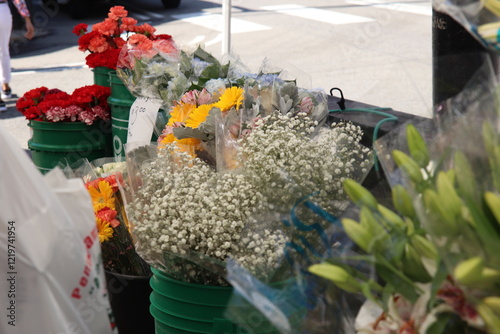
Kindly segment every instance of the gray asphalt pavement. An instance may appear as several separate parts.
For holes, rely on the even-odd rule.
[[[432,116],[431,1],[329,0],[232,0],[231,50],[249,70],[257,71],[265,59],[276,68],[284,69],[299,80],[301,86],[309,88],[321,88],[327,91],[333,87],[341,87],[348,99],[426,117]],[[13,35],[12,48],[13,78],[11,84],[15,95],[7,101],[8,111],[0,114],[0,125],[8,129],[23,148],[27,148],[30,131],[24,118],[15,108],[16,98],[31,89],[42,86],[61,89],[69,92],[78,87],[92,83],[92,72],[84,63],[85,54],[77,50],[77,37],[70,32],[77,23],[92,24],[103,20],[110,2],[100,1],[91,9],[92,15],[84,19],[73,19],[63,7],[55,5],[49,8],[41,7],[41,0],[34,0],[32,14],[37,30],[35,38],[28,42],[22,35],[22,31],[16,30]],[[222,9],[220,0],[183,0],[178,9],[165,9],[159,0],[128,0],[124,4],[130,15],[142,23],[148,22],[156,28],[158,33],[170,33],[179,46],[185,49],[191,49],[200,44],[219,58],[222,53]]]

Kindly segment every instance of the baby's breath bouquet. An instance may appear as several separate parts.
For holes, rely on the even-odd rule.
[[[128,166],[134,166],[134,180],[125,185],[129,195],[127,209],[138,251],[144,259],[157,268],[182,281],[214,285],[227,285],[225,278],[227,261],[232,259],[257,277],[267,282],[271,281],[285,270],[284,249],[294,234],[291,228],[282,222],[296,202],[307,196],[333,215],[339,215],[348,204],[342,185],[343,179],[352,178],[361,181],[371,167],[371,151],[360,144],[362,134],[360,128],[349,123],[324,125],[326,105],[311,92],[300,93],[296,86],[287,87],[285,82],[261,87],[270,90],[269,103],[259,102],[264,96],[255,89],[253,97],[250,92],[254,87],[242,81],[242,87],[226,87],[218,99],[205,90],[190,94],[192,106],[184,100],[171,110],[171,132],[165,135],[154,154],[140,154],[140,149],[130,154],[143,157],[135,160],[130,156]],[[201,106],[200,99],[210,105],[204,117],[194,116],[194,110]],[[210,143],[214,145],[217,154],[205,159]],[[311,217],[304,215],[301,219],[308,223]],[[199,145],[193,150],[185,148],[191,145]],[[310,245],[318,241],[311,237]]]

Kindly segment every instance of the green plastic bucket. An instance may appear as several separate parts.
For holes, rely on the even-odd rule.
[[[108,97],[108,103],[111,109],[111,125],[112,139],[113,155],[116,157],[121,157],[125,156],[125,144],[127,143],[128,127],[130,111],[133,101],[125,101],[116,99],[112,97]],[[164,110],[160,109],[158,114],[162,114],[157,117],[157,121],[156,128],[162,129],[168,119],[168,117]],[[158,136],[154,130],[150,142],[157,142]]]
[[[125,151],[124,146],[127,141],[128,129],[129,115],[131,106],[133,102],[128,101],[124,101],[113,99],[110,96],[108,99],[108,103],[111,109],[111,123],[112,141],[113,155],[116,157],[125,156]]]
[[[29,125],[32,130],[32,137],[28,142],[28,147],[31,152],[32,161],[43,174],[61,164],[64,166],[68,165],[72,168],[78,168],[77,164],[82,158],[86,158],[90,161],[111,155],[109,150],[110,138],[110,132],[109,122],[100,121],[90,125],[80,122],[47,122],[30,120]]]
[[[116,71],[111,71],[113,72],[109,72],[109,79],[111,91],[111,95],[110,96],[111,100],[115,100],[120,101],[133,103],[135,101],[135,97],[131,93],[119,77],[117,76]]]
[[[150,284],[153,290],[150,297],[151,304],[150,311],[155,319],[156,334],[198,333],[217,334],[248,333],[241,324],[235,324],[225,318],[224,314],[233,292],[233,287],[210,286],[181,282],[168,277],[154,268]],[[278,334],[279,332],[262,314],[255,309],[248,308],[244,309],[257,314],[259,318],[259,324],[251,333],[259,333]]]
[[[93,74],[94,84],[107,87],[110,87],[110,83],[109,78],[110,80],[109,73],[111,72],[115,72],[115,70],[105,67],[99,66],[101,67],[96,67],[92,69]]]

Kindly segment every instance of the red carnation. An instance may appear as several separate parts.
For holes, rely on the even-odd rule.
[[[154,35],[154,39],[157,40],[168,40],[172,39],[172,36],[167,34],[161,34],[157,35]]]
[[[84,23],[80,23],[75,26],[72,32],[78,36],[81,36],[88,32],[87,31],[88,25]]]

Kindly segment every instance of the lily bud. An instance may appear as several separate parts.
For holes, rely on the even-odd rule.
[[[450,212],[446,210],[444,206],[441,201],[442,200],[434,190],[427,189],[423,195],[425,206],[428,210],[429,214],[433,216],[434,220],[429,227],[433,230],[432,231],[440,236],[454,236],[458,234],[458,228],[454,219]]]
[[[366,229],[371,236],[371,240],[368,246],[369,252],[376,251],[383,251],[385,248],[386,242],[389,236],[383,226],[381,226],[375,217],[371,210],[366,207],[362,207],[360,213],[360,223],[363,228]]]
[[[492,268],[486,267],[484,267],[481,273],[481,286],[484,287],[492,286],[495,284],[500,282],[500,271]]]
[[[430,159],[428,150],[425,142],[420,134],[414,125],[408,124],[406,128],[408,146],[410,154],[415,161],[421,168],[425,168],[429,163]]]
[[[413,234],[411,237],[410,241],[412,245],[416,250],[418,253],[427,258],[433,259],[437,258],[438,253],[436,248],[435,246],[430,240],[423,236],[418,234]]]
[[[482,257],[474,257],[468,259],[461,262],[455,267],[454,272],[454,277],[459,283],[467,286],[472,284],[473,285],[480,281],[482,277],[482,273],[484,266],[484,261]]]
[[[362,249],[367,252],[369,251],[372,236],[369,229],[365,228],[360,224],[353,220],[345,217],[342,221],[343,226],[346,233],[351,240]]]
[[[476,305],[476,309],[481,318],[483,319],[486,325],[489,334],[490,333],[500,333],[500,318],[490,306],[484,303],[480,302]]]
[[[486,305],[491,308],[491,310],[495,312],[499,317],[500,315],[500,297],[492,296],[491,296],[483,299],[482,302]]]
[[[405,244],[405,252],[403,258],[403,271],[406,276],[413,280],[417,282],[424,283],[430,282],[432,278],[423,264],[420,255],[416,251],[410,244]]]
[[[484,196],[486,202],[489,208],[492,212],[498,224],[500,224],[500,196],[492,192],[486,192]]]
[[[377,207],[379,212],[385,220],[391,224],[392,226],[396,226],[401,228],[405,226],[405,223],[401,217],[397,214],[391,210],[380,204]]]
[[[360,285],[356,279],[343,268],[339,266],[328,263],[322,263],[320,264],[316,264],[309,267],[309,271],[314,274],[327,279],[331,281],[340,288],[348,292],[360,292]]]
[[[411,218],[415,217],[415,210],[410,196],[407,191],[403,186],[398,184],[393,187],[392,192],[392,200],[395,207],[398,212],[407,217]]]
[[[397,165],[406,173],[410,180],[417,184],[423,181],[422,173],[419,165],[409,156],[403,152],[395,149],[392,153],[394,159]]]
[[[353,202],[360,207],[364,205],[370,208],[375,210],[377,207],[377,201],[373,195],[366,189],[362,185],[351,179],[348,179],[343,182],[344,189]]]
[[[476,199],[478,194],[477,189],[476,179],[472,169],[466,157],[462,152],[459,151],[455,153],[454,159],[454,163],[456,172],[455,174],[459,190],[465,198]]]
[[[458,217],[461,213],[462,204],[463,204],[459,196],[458,196],[452,183],[448,177],[448,175],[443,172],[440,172],[437,177],[437,183],[436,181],[438,195],[440,199],[443,206],[443,210],[447,211],[448,215],[449,215],[451,220],[456,222]]]

